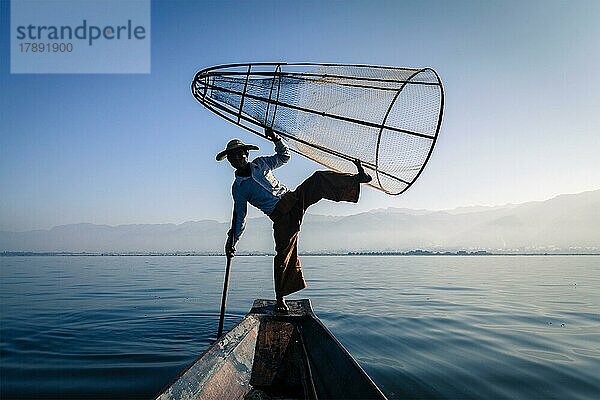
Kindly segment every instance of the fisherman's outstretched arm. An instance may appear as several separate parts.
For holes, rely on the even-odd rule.
[[[245,229],[246,225],[247,205],[247,201],[239,196],[235,193],[233,193],[234,203],[232,220],[230,229],[228,232],[228,236],[225,248],[225,251],[228,256],[232,256],[236,251],[235,247],[240,239]]]
[[[260,160],[264,161],[271,170],[275,169],[279,167],[288,162],[291,156],[291,153],[288,147],[283,141],[280,136],[275,133],[269,128],[265,128],[265,136],[270,140],[274,142],[276,155],[269,156],[263,157],[259,157]]]

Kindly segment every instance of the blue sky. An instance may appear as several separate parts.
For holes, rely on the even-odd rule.
[[[297,1],[152,1],[151,52],[151,74],[10,74],[8,2],[1,2],[0,73],[0,230],[27,230],[81,222],[108,224],[145,223],[175,223],[204,219],[229,220],[231,209],[230,188],[233,170],[225,163],[216,163],[213,156],[233,137],[258,144],[263,152],[271,151],[270,143],[252,136],[203,108],[190,96],[189,83],[198,69],[223,63],[269,61],[359,63],[413,67],[432,66],[442,77],[446,94],[446,105],[440,138],[429,165],[414,186],[401,196],[390,196],[366,187],[358,205],[324,202],[311,209],[312,213],[349,214],[384,207],[443,209],[466,205],[493,205],[545,199],[563,193],[572,193],[600,188],[600,77],[597,72],[600,59],[600,3],[596,1],[388,1]],[[277,173],[278,178],[293,188],[320,166],[297,155]]]

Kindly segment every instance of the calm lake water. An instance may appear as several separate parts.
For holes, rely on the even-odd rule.
[[[348,349],[389,398],[458,398],[595,399],[600,397],[600,256],[498,257],[303,257],[309,287],[292,298],[311,298],[316,314]],[[0,257],[0,398],[151,398],[207,347],[215,339],[224,269],[224,257]],[[237,257],[233,261],[226,326],[228,330],[248,312],[254,298],[273,298],[271,257]]]

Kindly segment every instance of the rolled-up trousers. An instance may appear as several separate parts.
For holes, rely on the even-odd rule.
[[[276,254],[274,258],[274,280],[276,296],[282,297],[298,291],[306,287],[307,285],[303,276],[301,263],[298,254],[298,235],[304,214],[308,207],[322,199],[326,199],[336,201],[357,202],[360,194],[360,185],[355,175],[326,171],[317,171],[307,179],[294,190],[283,195],[270,216],[273,222],[273,226]]]

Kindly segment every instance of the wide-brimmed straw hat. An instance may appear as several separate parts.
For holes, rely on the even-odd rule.
[[[237,139],[232,139],[234,140],[229,141],[226,147],[226,149],[220,152],[216,155],[216,160],[219,161],[223,160],[227,155],[230,152],[236,149],[240,149],[241,148],[247,150],[259,150],[259,148],[258,147],[254,145],[244,144],[241,140]]]

